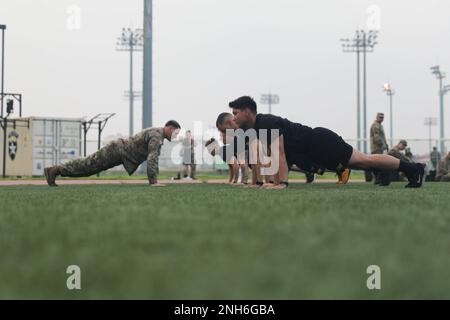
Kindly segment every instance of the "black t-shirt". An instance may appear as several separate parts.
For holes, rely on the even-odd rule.
[[[242,137],[235,136],[232,143],[224,145],[222,151],[222,158],[225,162],[229,162],[232,156],[233,156],[237,159],[246,159],[248,162],[247,155],[248,157],[249,143],[249,139],[245,137],[245,143],[244,141],[243,150],[239,150],[237,149],[242,148],[242,146],[240,146],[238,141]]]
[[[312,134],[312,128],[296,123],[295,123],[283,118],[269,114],[257,114],[254,128],[257,132],[258,137],[260,136],[258,130],[263,129],[267,129],[267,140],[270,144],[273,138],[271,134],[271,129],[279,129],[279,136],[283,135],[286,155],[294,153],[304,153],[308,151]],[[264,144],[267,142],[263,141],[261,142]]]

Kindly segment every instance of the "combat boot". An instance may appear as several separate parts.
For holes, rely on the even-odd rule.
[[[382,186],[386,186],[390,185],[391,181],[391,172],[389,171],[382,171],[379,173],[380,177],[380,181],[379,185]]]
[[[425,174],[425,165],[421,163],[416,163],[415,165],[416,169],[417,170],[412,173],[405,173],[407,177],[409,182],[405,187],[406,188],[419,188],[422,186],[424,174]]]
[[[57,176],[61,174],[61,170],[60,166],[53,166],[44,169],[44,172],[48,185],[52,187],[56,187],[57,185],[55,181]]]

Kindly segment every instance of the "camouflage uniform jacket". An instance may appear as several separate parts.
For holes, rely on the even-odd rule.
[[[371,152],[375,154],[382,154],[386,149],[386,152],[388,148],[385,135],[384,129],[382,125],[379,122],[375,121],[372,125],[370,130],[371,148]]]
[[[388,153],[390,155],[396,158],[407,162],[411,162],[411,160],[402,153],[397,147],[393,147]]]
[[[158,163],[161,147],[163,143],[163,128],[149,128],[142,131],[134,136],[127,139],[122,139],[123,144],[122,151],[122,162],[124,167],[129,175],[133,174],[137,169],[141,163],[147,160],[147,173],[149,180],[156,179],[159,172],[159,163]]]

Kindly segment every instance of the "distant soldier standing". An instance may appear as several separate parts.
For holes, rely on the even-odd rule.
[[[134,136],[127,139],[119,139],[110,143],[93,154],[83,159],[78,159],[70,161],[62,165],[45,168],[44,172],[49,186],[57,186],[55,182],[56,177],[60,175],[64,177],[85,177],[90,176],[119,165],[123,165],[128,174],[132,175],[143,162],[147,160],[147,173],[150,185],[157,185],[158,163],[161,147],[165,138],[169,141],[177,136],[181,126],[176,121],[171,120],[165,124],[164,128],[150,128],[146,129]]]
[[[430,159],[434,170],[437,170],[438,165],[441,159],[441,155],[435,146],[433,149],[431,153],[430,154]]]
[[[189,177],[193,179],[197,179],[195,177],[196,172],[195,155],[194,151],[196,145],[194,140],[192,137],[191,131],[187,130],[186,133],[185,137],[182,142],[183,162],[183,174],[184,178],[188,178]],[[189,166],[190,168],[190,176],[189,173]]]
[[[437,176],[436,177],[436,181],[446,182],[450,182],[450,151],[445,158],[440,161],[438,168]]]
[[[376,119],[372,125],[370,129],[371,154],[383,154],[388,151],[388,146],[386,140],[384,129],[382,123],[384,120],[384,113],[377,113]],[[375,184],[383,184],[382,180],[384,179],[385,173],[377,171],[379,172],[375,172]]]

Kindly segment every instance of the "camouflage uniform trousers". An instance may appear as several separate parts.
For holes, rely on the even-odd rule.
[[[445,175],[436,177],[436,181],[445,182],[450,182],[450,174]]]
[[[61,176],[66,177],[87,177],[109,169],[122,164],[122,149],[123,143],[116,141],[110,143],[93,154],[83,159],[76,159],[61,165]]]

